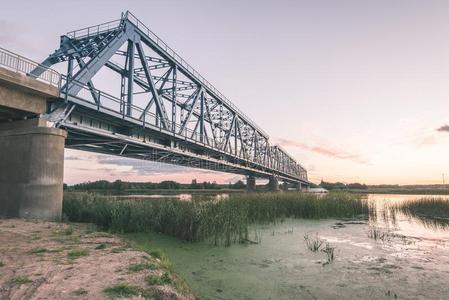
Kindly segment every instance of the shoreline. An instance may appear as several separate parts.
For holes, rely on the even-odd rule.
[[[77,223],[60,223],[35,220],[9,219],[0,219],[0,299],[7,299],[109,299],[114,298],[137,299],[170,299],[179,300],[196,299],[190,288],[172,269],[166,257],[155,249],[143,251],[119,235],[98,231],[94,225]]]

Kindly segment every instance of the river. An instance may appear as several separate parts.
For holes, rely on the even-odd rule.
[[[261,243],[244,245],[238,244],[227,247],[215,247],[207,243],[188,243],[159,234],[129,234],[129,238],[148,248],[160,248],[166,253],[173,265],[174,270],[179,273],[202,299],[334,299],[338,298],[389,299],[403,298],[412,299],[446,299],[449,294],[449,231],[442,227],[434,227],[399,213],[394,216],[383,213],[386,206],[403,201],[409,201],[424,196],[404,195],[368,195],[368,200],[376,204],[378,215],[368,220],[286,220],[277,224],[252,226],[250,238]],[[320,251],[314,253],[306,247],[304,236],[317,237],[335,248],[334,252],[335,258],[333,262],[327,263],[326,254]],[[382,238],[375,240],[371,237],[374,228],[382,234]]]

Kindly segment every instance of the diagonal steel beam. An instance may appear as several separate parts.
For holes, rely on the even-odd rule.
[[[225,141],[222,147],[222,150],[225,151],[230,139],[231,133],[235,125],[236,121],[236,115],[235,113],[231,123],[229,130],[226,135]]]
[[[209,105],[207,101],[204,101],[204,103],[208,117],[209,117],[209,123],[211,128],[212,136],[214,143],[214,145],[217,145],[217,140],[216,138],[214,125],[213,120],[210,109],[209,110]]]
[[[87,62],[85,66],[78,71],[73,77],[73,81],[75,81],[80,84],[73,84],[69,85],[67,92],[72,95],[77,95],[82,88],[84,84],[91,80],[93,76],[97,73],[123,44],[128,40],[128,36],[126,31],[120,31],[118,35],[95,56]]]
[[[96,104],[99,104],[99,100],[98,95],[95,91],[96,90],[94,85],[91,79],[87,82],[87,86],[88,86],[92,96]],[[81,68],[85,67],[86,64],[83,59],[78,56],[76,56],[76,59]]]
[[[168,117],[166,113],[165,109],[157,91],[157,90],[150,72],[148,68],[148,64],[145,58],[146,58],[143,48],[140,42],[140,41],[136,43],[136,45],[137,51],[139,55],[150,89],[151,92],[156,105],[157,110],[157,114],[160,116],[160,120],[163,128],[168,129],[168,125],[167,123]]]
[[[141,114],[140,119],[143,119],[144,116],[152,106],[155,101],[155,99],[156,98],[152,97]],[[164,79],[158,91],[158,94],[161,95],[161,91],[165,85],[165,83],[168,81]],[[161,79],[165,77],[166,78],[168,78],[172,70],[172,68],[171,68],[167,70],[163,77],[160,77]],[[158,81],[153,84],[156,85],[160,79]],[[145,90],[146,86],[142,86]],[[140,85],[138,81],[137,83]]]
[[[183,134],[182,133],[186,126],[188,122],[189,121],[195,107],[195,105],[198,99],[203,92],[203,90],[201,87],[199,91],[194,98],[193,102],[189,111],[188,112],[187,116],[185,118],[182,122],[181,127],[179,131],[179,134]]]

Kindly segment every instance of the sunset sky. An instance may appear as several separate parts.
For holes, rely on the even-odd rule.
[[[442,173],[449,180],[449,1],[416,0],[292,1],[214,1],[60,1],[56,4],[46,1],[16,1],[3,2],[0,12],[0,46],[40,62],[59,46],[59,36],[69,31],[119,18],[122,11],[130,10],[174,49],[269,134],[272,142],[280,144],[309,170],[309,179],[315,182],[326,181],[360,182],[370,184],[419,184],[442,183]],[[140,181],[174,180],[187,183],[193,179],[223,182],[237,181],[241,176],[182,168],[71,150],[66,150],[65,182],[72,183],[96,179]]]

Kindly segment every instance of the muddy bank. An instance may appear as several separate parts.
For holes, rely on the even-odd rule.
[[[119,297],[133,299],[194,299],[193,295],[182,280],[170,271],[170,267],[157,251],[151,254],[136,250],[120,238],[103,232],[96,231],[91,225],[67,224],[37,221],[28,221],[13,219],[0,219],[0,299],[107,299]]]

